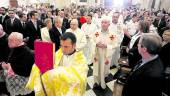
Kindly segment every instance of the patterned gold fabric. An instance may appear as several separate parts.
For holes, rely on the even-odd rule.
[[[85,92],[86,83],[87,75],[88,68],[86,60],[82,52],[81,51],[77,52],[74,53],[73,60],[70,60],[73,62],[67,62],[70,63],[70,66],[59,66],[59,65],[62,60],[63,54],[61,48],[56,54],[55,58],[55,62],[54,69],[49,71],[42,75],[42,79],[45,89],[46,92],[48,96],[83,96]],[[36,96],[44,96],[44,92],[41,83],[40,78],[40,74],[39,70],[35,64],[34,64],[29,80],[27,84],[27,88],[34,90]]]

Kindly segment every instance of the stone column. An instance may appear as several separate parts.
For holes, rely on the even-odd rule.
[[[55,7],[60,9],[64,8],[67,4],[68,2],[69,4],[69,0],[55,0]]]
[[[94,6],[95,4],[95,0],[87,0],[87,4],[90,6]]]
[[[100,0],[100,3],[101,7],[105,7],[105,0]]]
[[[152,1],[154,0],[140,0],[140,8],[143,9],[150,10],[151,9]]]
[[[155,10],[159,10],[160,5],[161,1],[162,0],[156,0],[155,3],[155,7],[154,5]]]
[[[147,0],[148,2],[148,4],[147,9],[150,10],[151,10],[151,8],[153,0]]]
[[[169,10],[169,0],[162,0],[161,2],[160,9],[163,9],[164,7],[165,11],[167,11]]]
[[[145,7],[145,3],[144,5],[145,0],[140,0],[140,9],[144,9]]]

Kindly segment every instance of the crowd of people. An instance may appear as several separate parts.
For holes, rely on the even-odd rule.
[[[60,9],[55,9],[52,7],[29,8],[29,11],[23,8],[17,9],[0,7],[0,64],[1,62],[0,71],[0,95],[5,94],[13,96],[17,95],[32,96],[83,96],[86,89],[88,66],[93,66],[94,85],[93,88],[102,91],[107,87],[105,82],[109,74],[111,68],[120,68],[119,60],[122,56],[127,58],[128,67],[132,69],[128,75],[128,76],[122,92],[122,96],[162,96],[163,93],[168,95],[169,86],[168,85],[169,76],[167,72],[170,66],[170,62],[169,58],[170,54],[169,48],[170,36],[170,14],[163,10],[143,10],[132,7],[119,10],[113,10],[101,8],[94,8],[86,6],[77,6],[73,5],[68,8]],[[34,54],[34,41],[41,40],[44,42],[50,42],[55,44],[55,60],[54,69],[51,70],[42,75],[35,63]]]

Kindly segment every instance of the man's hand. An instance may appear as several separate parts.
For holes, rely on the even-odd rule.
[[[11,67],[8,69],[8,76],[14,76],[15,74]]]
[[[109,60],[107,58],[105,61],[106,66],[107,65],[109,64]]]
[[[2,65],[2,66],[6,71],[7,69],[7,72],[8,76],[12,76],[15,75],[14,71],[12,69],[10,64],[8,63],[3,62]]]
[[[106,47],[107,49],[107,45],[100,42],[99,41],[96,45],[97,47],[105,49]]]
[[[9,63],[2,62],[2,68],[6,69],[7,70],[8,70],[10,66]]]

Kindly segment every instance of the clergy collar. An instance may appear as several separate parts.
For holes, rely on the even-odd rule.
[[[101,32],[104,33],[108,33],[108,28],[107,30],[103,30],[102,28]]]
[[[77,51],[75,50],[71,53],[66,55],[69,56],[73,55],[73,54]]]
[[[73,31],[71,32],[76,32],[78,28],[74,29],[76,30],[70,29]]]

